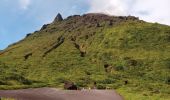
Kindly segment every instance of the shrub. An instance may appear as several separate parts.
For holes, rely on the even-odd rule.
[[[107,78],[104,80],[99,81],[96,83],[107,84],[111,84],[115,83],[115,80],[112,78]]]
[[[106,88],[105,84],[97,84],[97,89],[106,89]]]

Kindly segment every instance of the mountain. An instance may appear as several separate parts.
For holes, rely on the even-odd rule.
[[[149,23],[139,19],[139,18],[132,16],[112,16],[94,13],[70,16],[64,20],[60,14],[58,14],[54,21],[50,24],[45,24],[40,30],[33,33],[29,33],[24,39],[16,43],[10,45],[4,50],[0,52],[0,89],[7,89],[24,88],[35,87],[43,87],[47,86],[58,87],[63,87],[64,81],[70,81],[75,83],[79,87],[93,87],[95,82],[97,89],[103,89],[107,88],[116,89],[122,93],[125,94],[131,93],[140,95],[145,97],[156,96],[168,98],[170,93],[170,26],[158,24],[159,23]]]

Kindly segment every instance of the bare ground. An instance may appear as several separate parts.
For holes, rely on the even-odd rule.
[[[18,100],[123,100],[123,98],[113,90],[79,90],[71,91],[61,90],[53,88],[39,88],[35,89],[30,89],[14,90],[0,90],[0,95],[1,97],[5,97],[16,98]]]

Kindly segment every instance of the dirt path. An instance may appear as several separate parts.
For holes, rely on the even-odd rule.
[[[15,90],[5,90],[7,91],[0,90],[0,96],[3,97],[9,97],[16,98],[18,100],[123,100],[121,96],[114,91],[112,90],[84,90],[70,91],[60,90],[52,88],[38,88],[36,89],[31,89]]]

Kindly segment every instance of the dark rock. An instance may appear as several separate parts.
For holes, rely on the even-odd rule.
[[[90,72],[86,72],[86,75],[91,75],[91,73]]]
[[[118,17],[118,18],[123,20],[126,19],[125,17],[121,16]]]
[[[8,85],[4,82],[0,81],[0,85]],[[4,65],[5,67],[5,64]]]
[[[148,96],[148,94],[144,93],[143,96]]]
[[[24,58],[26,61],[31,55],[32,57],[32,53],[29,53],[25,55]]]
[[[85,57],[86,54],[85,45],[80,45],[76,43],[74,43],[75,47],[76,48],[80,51],[80,55],[81,57]]]
[[[99,23],[98,24],[97,22],[96,27],[101,27]]]
[[[80,49],[80,45],[76,43],[74,43],[76,49],[77,47],[78,51]]]
[[[170,85],[170,79],[169,76],[166,82],[166,83]]]
[[[80,15],[74,15],[72,16],[68,16],[67,19],[73,18],[76,17],[80,17]]]
[[[85,57],[86,53],[85,51],[80,51],[81,55],[79,56],[84,57]]]
[[[64,83],[64,89],[69,90],[78,90],[78,87],[72,82],[67,81],[67,82]]]
[[[40,31],[38,31],[33,32],[36,33]]]
[[[87,39],[90,37],[87,35],[84,37]]]
[[[107,71],[107,73],[111,71],[112,66],[108,64],[106,64],[104,65],[105,71],[106,73]]]
[[[128,84],[128,80],[125,80],[124,83],[126,86]]]
[[[122,59],[127,60],[132,59],[129,57],[125,57]]]
[[[159,90],[155,90],[150,93],[158,94],[161,92]]]
[[[113,20],[110,20],[109,22],[109,26],[112,26],[113,24]]]
[[[130,15],[126,17],[124,16],[119,16],[118,18],[122,20],[139,20],[139,18],[134,16],[130,16]]]
[[[133,66],[137,66],[138,62],[135,60],[129,60],[128,63],[128,65]]]
[[[47,28],[49,24],[46,24],[42,26],[41,30],[43,30]]]
[[[97,82],[94,82],[92,89],[97,89]]]
[[[55,22],[63,21],[63,20],[62,16],[59,12],[54,21]]]
[[[106,64],[105,63],[104,68],[108,68],[109,66],[110,65]]]
[[[134,16],[128,16],[127,19],[130,20],[139,20],[139,18]]]
[[[71,39],[71,41],[76,41],[76,36],[72,36]]]
[[[30,33],[26,35],[26,38],[32,35],[31,33]]]
[[[57,39],[56,43],[53,44],[49,49],[44,52],[43,57],[44,57],[49,53],[54,50],[62,44],[64,43],[65,38],[62,36],[61,36]]]
[[[125,39],[121,38],[119,40],[121,41]]]

